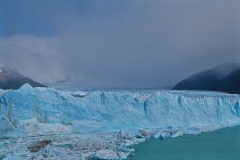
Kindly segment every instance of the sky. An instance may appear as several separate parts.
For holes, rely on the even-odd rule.
[[[0,62],[7,64],[18,69],[22,74],[42,83],[59,83],[76,84],[83,87],[92,86],[103,86],[119,88],[151,88],[162,89],[172,87],[181,80],[197,72],[208,69],[225,62],[240,62],[240,0],[234,0],[112,0],[40,0],[0,0]]]

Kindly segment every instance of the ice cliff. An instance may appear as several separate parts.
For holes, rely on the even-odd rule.
[[[206,128],[217,127],[240,124],[240,95],[233,95],[221,93],[207,92],[162,91],[90,91],[85,94],[80,94],[69,91],[59,91],[52,88],[32,88],[30,85],[26,84],[17,90],[11,90],[0,94],[0,138],[21,137],[40,135],[63,134],[73,134],[83,132],[111,131],[128,130],[132,131],[135,130],[151,128],[165,128],[170,126],[178,128]]]

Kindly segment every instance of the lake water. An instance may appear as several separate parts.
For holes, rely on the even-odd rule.
[[[207,132],[200,135],[185,135],[182,137],[175,138],[157,139],[150,139],[144,142],[134,146],[135,152],[136,155],[128,158],[128,160],[240,160],[240,126],[236,126],[234,127],[230,127],[213,131],[214,132]]]

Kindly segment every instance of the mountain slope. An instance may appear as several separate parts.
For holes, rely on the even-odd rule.
[[[43,85],[27,77],[26,77],[20,73],[14,68],[11,67],[7,65],[0,64],[0,88],[5,90],[10,89],[19,89],[23,84],[27,83],[31,85],[33,87],[47,87]]]
[[[224,63],[217,66],[212,69],[213,70],[214,70],[220,73],[220,78],[222,78],[226,76],[231,73],[231,72],[239,67],[240,67],[240,63],[233,63],[227,62],[229,63]]]
[[[229,93],[236,93],[240,94],[240,67],[234,70],[228,75],[222,79],[221,80],[219,83],[219,86],[221,86],[222,90]]]
[[[240,88],[239,90],[240,84],[240,63],[225,63],[213,68],[193,75],[183,80],[174,86],[173,90],[197,90],[216,91],[221,91],[231,93],[240,93]]]
[[[217,91],[218,89],[218,84],[217,84],[220,78],[220,74],[218,71],[212,70],[205,70],[205,71],[195,74],[184,80],[178,83],[173,89],[176,90],[208,90]]]

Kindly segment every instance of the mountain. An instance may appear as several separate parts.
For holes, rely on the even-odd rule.
[[[230,93],[236,93],[240,94],[240,67],[234,70],[220,81],[219,86],[222,86],[223,91]]]
[[[216,70],[215,71],[219,72],[220,76],[219,74],[219,78],[222,78],[228,75],[229,74],[235,69],[239,67],[240,67],[240,63],[233,63],[227,62],[229,63],[224,63],[217,66],[212,69],[212,70]]]
[[[225,63],[220,65],[219,65],[211,69],[200,72],[193,75],[183,80],[174,86],[173,90],[195,90],[216,91],[221,91],[231,93],[236,93],[240,94],[240,63]]]
[[[20,73],[14,68],[10,67],[11,66],[5,65],[0,63],[0,88],[6,90],[10,89],[14,89],[15,90],[20,88],[23,84],[27,83],[33,87],[47,87],[43,85],[27,77],[26,77]]]

